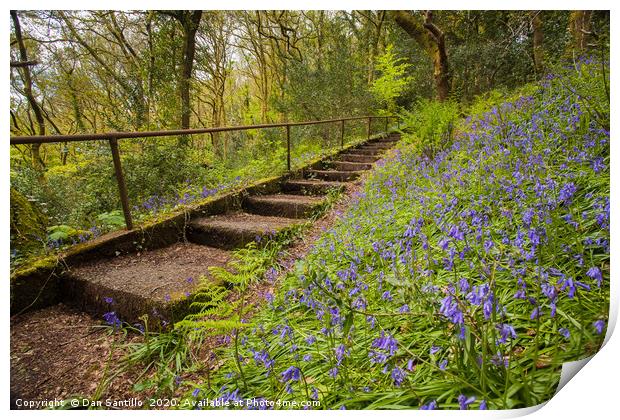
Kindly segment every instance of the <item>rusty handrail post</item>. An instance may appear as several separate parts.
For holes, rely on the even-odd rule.
[[[290,131],[290,126],[288,123],[286,126],[286,131],[287,151],[287,171],[291,172],[291,152]]]
[[[128,199],[128,194],[122,170],[119,149],[117,138],[110,138],[109,142],[111,149],[116,178],[117,180],[120,198],[124,215],[126,226],[128,230],[133,230],[133,224]]]
[[[371,123],[372,117],[369,116],[368,118],[367,129],[367,139],[370,140],[371,134]]]
[[[396,116],[397,125],[397,129],[400,130],[400,116]]]
[[[345,121],[343,118],[341,121],[340,139],[341,147],[342,150],[344,147],[344,135],[345,125]]]
[[[389,133],[388,132],[388,126],[389,116],[386,116],[385,119],[385,134]]]

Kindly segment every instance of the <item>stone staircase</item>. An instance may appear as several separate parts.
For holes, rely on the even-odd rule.
[[[124,321],[135,321],[142,313],[163,314],[174,319],[182,310],[182,302],[197,286],[199,276],[206,275],[208,266],[225,266],[230,257],[230,252],[262,237],[273,235],[307,222],[325,203],[330,190],[344,188],[347,183],[357,180],[363,172],[372,169],[374,162],[397,142],[398,134],[383,138],[370,140],[335,156],[331,159],[326,159],[303,171],[298,178],[286,179],[280,184],[278,192],[261,195],[256,193],[245,196],[239,207],[220,214],[193,218],[187,222],[186,237],[189,243],[181,242],[159,249],[82,263],[67,270],[64,286],[65,301],[85,311],[99,313],[113,311]]]

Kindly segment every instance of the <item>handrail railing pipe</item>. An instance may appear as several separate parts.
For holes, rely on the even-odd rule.
[[[86,141],[95,141],[108,140],[111,149],[113,164],[126,226],[129,231],[134,228],[129,204],[128,193],[122,169],[118,139],[129,139],[174,136],[183,136],[209,133],[212,137],[214,133],[257,129],[280,128],[284,127],[286,132],[286,146],[287,150],[286,161],[287,171],[291,172],[291,127],[333,123],[340,123],[340,148],[344,149],[345,121],[367,120],[367,139],[371,139],[371,124],[373,118],[385,118],[385,130],[387,134],[389,118],[396,118],[399,128],[401,123],[397,116],[361,116],[359,117],[346,117],[333,119],[298,122],[273,123],[241,126],[213,127],[194,129],[181,129],[135,132],[114,132],[87,134],[32,136],[16,136],[10,138],[10,145],[37,144],[46,144],[63,142]]]

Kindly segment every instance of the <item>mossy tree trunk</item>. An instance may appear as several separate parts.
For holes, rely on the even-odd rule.
[[[183,35],[180,71],[178,82],[178,89],[179,93],[181,110],[180,115],[180,129],[190,129],[191,103],[191,97],[190,93],[192,76],[194,65],[196,49],[196,36],[202,16],[202,10],[189,11],[185,10],[179,10],[177,11],[164,11],[163,13],[176,19],[181,26]],[[190,142],[188,136],[181,136],[178,141],[182,145],[186,145]]]
[[[450,91],[450,79],[448,59],[444,32],[433,22],[433,15],[431,11],[425,11],[423,21],[409,11],[393,11],[394,21],[415,40],[421,48],[425,50],[433,62],[433,74],[437,98],[440,102],[448,99]]]
[[[532,31],[533,57],[534,67],[537,75],[540,76],[544,70],[544,58],[543,41],[544,37],[543,24],[543,11],[534,11],[531,23],[532,25]]]
[[[11,249],[15,249],[22,252],[27,251],[31,251],[41,246],[42,242],[46,239],[47,217],[35,204],[31,202],[22,194],[12,187],[10,189],[10,225]]]
[[[592,11],[586,10],[575,10],[570,12],[568,29],[572,39],[572,43],[571,48],[573,53],[579,55],[587,48],[590,32],[592,15]]]

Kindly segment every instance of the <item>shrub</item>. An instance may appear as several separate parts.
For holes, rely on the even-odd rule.
[[[420,100],[414,110],[410,111],[404,111],[401,115],[404,127],[403,140],[413,145],[416,152],[421,153],[429,157],[433,156],[438,152],[448,147],[451,143],[456,122],[460,115],[460,107],[456,102],[452,101],[439,102],[434,100]]]

